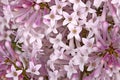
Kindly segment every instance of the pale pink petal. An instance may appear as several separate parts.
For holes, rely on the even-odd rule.
[[[32,69],[34,67],[34,63],[33,62],[29,62],[29,67]]]
[[[75,34],[75,39],[79,41],[80,41],[80,37],[78,33],[76,36]]]
[[[81,7],[86,7],[85,3],[84,3],[80,0],[80,3],[79,3]]]
[[[63,12],[63,16],[66,18],[70,17],[68,16],[70,15],[66,12]]]
[[[39,71],[37,71],[33,74],[40,75]]]
[[[65,19],[63,22],[63,25],[65,25],[69,23],[69,21]]]
[[[17,77],[13,77],[13,80],[19,80],[18,77],[17,75]]]
[[[22,72],[22,70],[17,70],[19,71],[16,71],[18,75],[19,76]]]
[[[11,78],[9,77],[13,77],[13,73],[12,72],[7,74],[6,73],[6,77]]]
[[[54,20],[49,21],[51,22],[51,27],[53,27],[56,23],[56,21]]]
[[[16,71],[16,67],[15,69],[14,65],[11,66],[11,71]]]
[[[72,39],[74,37],[72,33],[69,33],[67,37],[67,39]]]
[[[55,18],[55,20],[59,20],[63,17],[62,16],[56,15]]]
[[[35,66],[37,71],[38,70],[40,69],[42,65],[40,64],[38,64]]]
[[[30,44],[34,42],[36,40],[35,37],[31,37],[30,40]]]
[[[88,42],[88,40],[86,38],[82,38],[82,40],[83,44],[87,44]]]
[[[44,18],[46,19],[50,19],[50,15],[45,15]]]

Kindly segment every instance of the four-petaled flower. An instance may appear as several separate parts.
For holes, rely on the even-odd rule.
[[[31,61],[30,63],[29,61],[29,68],[25,71],[36,75],[40,75],[39,69],[41,68],[41,64],[33,65],[35,64]]]
[[[59,33],[56,37],[57,38],[50,38],[50,43],[54,44],[53,45],[53,48],[56,49],[59,47],[69,48],[62,42],[62,34]]]
[[[70,16],[67,12],[63,12],[63,15],[65,19],[63,22],[63,25],[66,25],[70,23],[77,25],[78,24],[77,21],[77,17],[76,12],[73,12]]]
[[[19,80],[18,76],[19,78],[19,76],[22,72],[22,70],[16,70],[16,67],[15,69],[14,65],[11,66],[11,71],[8,73],[6,75],[7,78],[13,78],[13,80]]]
[[[74,24],[70,24],[69,23],[68,28],[70,32],[67,37],[67,39],[72,39],[74,36],[76,40],[80,41],[80,35],[79,35],[82,30],[82,27],[73,25]]]
[[[81,53],[77,53],[71,60],[70,63],[74,65],[78,65],[80,70],[83,71],[84,71],[84,66],[86,63],[88,59],[88,55],[86,54]],[[80,50],[80,52],[81,52],[81,51]]]
[[[55,0],[55,4],[57,5],[52,6],[51,9],[55,9],[59,14],[62,14],[63,10],[63,6],[64,7],[68,4],[64,2],[65,3],[58,1],[60,0]]]
[[[88,53],[92,53],[90,52],[94,51],[95,47],[94,49],[94,40],[95,42],[94,38],[86,39],[88,38],[82,38],[82,41],[84,45],[84,48],[87,48]]]
[[[70,65],[65,65],[64,68],[67,72],[67,77],[70,79],[73,74],[76,73],[77,73],[77,71],[72,64],[68,64]]]
[[[52,27],[54,27],[56,23],[56,21],[61,19],[62,17],[63,16],[57,15],[55,10],[51,10],[50,14],[45,15],[44,17],[45,19],[49,19],[50,21],[51,28]]]

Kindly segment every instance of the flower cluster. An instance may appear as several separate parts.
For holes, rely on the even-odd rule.
[[[120,0],[0,0],[0,80],[120,80]]]

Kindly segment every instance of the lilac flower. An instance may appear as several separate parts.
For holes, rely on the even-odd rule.
[[[6,77],[11,78],[13,78],[13,80],[19,80],[18,76],[22,73],[22,70],[16,70],[14,66],[12,64],[11,68],[11,72],[7,73],[6,76]]]
[[[0,0],[0,79],[5,80],[12,80],[10,79],[17,80],[119,80],[120,76],[120,36],[120,0]]]
[[[33,74],[37,75],[41,75],[40,74],[38,70],[42,67],[41,66],[40,64],[34,65],[34,63],[33,62],[29,62],[29,67],[26,71]]]
[[[81,53],[76,53],[76,55],[73,55],[75,56],[71,59],[70,63],[74,65],[78,65],[80,70],[83,71],[84,71],[84,66],[87,62],[88,58],[88,55],[83,53],[82,54],[82,50]]]
[[[51,9],[55,9],[59,14],[62,14],[63,10],[63,6],[64,7],[68,4],[66,3],[60,2],[59,0],[55,0],[55,4],[57,5],[53,5],[51,8]]]
[[[57,20],[59,20],[63,17],[61,16],[56,14],[56,11],[52,10],[50,13],[50,14],[44,16],[45,19],[49,19],[50,21],[50,23],[51,27],[55,26]]]
[[[78,72],[77,71],[74,67],[74,66],[70,64],[71,65],[65,65],[64,68],[67,72],[67,76],[69,79],[73,76],[71,75]]]
[[[50,42],[53,44],[53,48],[55,48],[55,49],[59,47],[69,48],[62,42],[62,36],[63,35],[59,34],[55,37],[57,38],[50,38]]]
[[[77,25],[77,20],[76,13],[74,11],[70,16],[67,12],[63,12],[63,15],[65,19],[63,22],[63,25],[65,25],[69,23],[71,23]]]
[[[69,23],[68,28],[70,32],[71,33],[69,33],[67,38],[70,39],[72,39],[74,36],[76,40],[80,41],[80,36],[79,35],[82,30],[83,29],[79,26],[76,26],[72,24],[70,24]]]

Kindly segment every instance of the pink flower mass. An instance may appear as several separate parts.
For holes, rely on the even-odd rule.
[[[120,80],[120,0],[0,0],[0,80]]]

